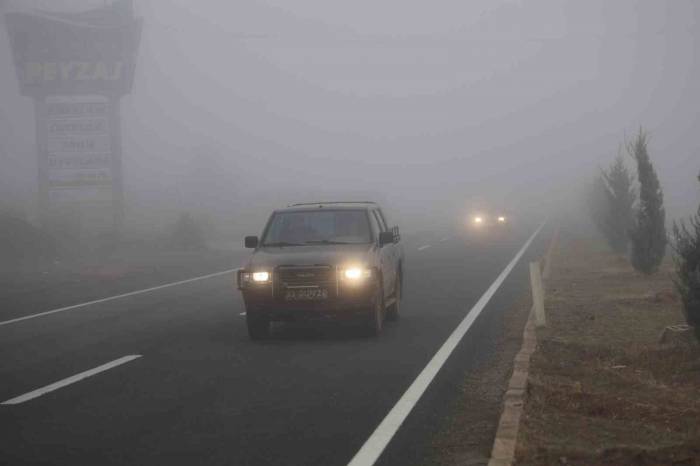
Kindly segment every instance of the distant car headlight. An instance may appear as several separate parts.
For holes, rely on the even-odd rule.
[[[497,220],[498,220],[499,223],[505,223],[506,219],[505,216],[499,216]]]
[[[358,281],[362,279],[371,278],[371,269],[367,269],[358,267],[351,267],[343,270],[342,274],[343,278],[353,281]]]
[[[480,216],[475,216],[473,220],[475,224],[479,224],[483,223],[483,218]]]
[[[269,272],[265,271],[258,271],[260,272],[256,272],[252,273],[252,278],[254,282],[261,283],[268,282],[270,278],[270,276]]]

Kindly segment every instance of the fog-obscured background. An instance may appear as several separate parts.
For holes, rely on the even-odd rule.
[[[358,0],[351,2],[264,0],[215,1],[145,0],[136,2],[136,12],[144,21],[133,92],[122,100],[127,228],[133,231],[155,230],[185,210],[198,212],[220,236],[257,233],[270,209],[295,201],[370,197],[387,205],[391,217],[409,230],[450,224],[474,203],[498,204],[524,212],[545,212],[573,201],[582,182],[601,165],[609,164],[622,142],[642,125],[652,133],[650,148],[664,190],[670,219],[697,209],[697,174],[700,163],[700,34],[698,28],[700,5],[694,0],[478,0],[470,1]],[[36,165],[32,100],[19,94],[4,22],[0,24],[0,202],[33,218],[36,208]],[[106,3],[102,1],[6,1],[4,8],[78,9]]]

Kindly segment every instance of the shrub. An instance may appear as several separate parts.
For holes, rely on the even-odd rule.
[[[604,216],[602,220],[604,233],[612,249],[616,252],[623,254],[627,253],[630,229],[633,223],[634,207],[636,196],[633,185],[633,179],[626,166],[622,157],[618,156],[608,170],[601,173],[605,183],[604,189],[606,203]]]
[[[674,248],[677,254],[676,259],[676,277],[675,282],[682,299],[686,319],[689,325],[694,326],[696,336],[700,341],[700,205],[696,214],[690,218],[687,225],[683,220],[673,225]]]
[[[201,228],[190,213],[187,212],[180,214],[173,228],[171,239],[171,246],[181,249],[190,250],[203,249],[205,245],[204,235]]]
[[[629,154],[636,160],[639,185],[639,201],[630,235],[631,245],[631,263],[639,271],[646,274],[655,273],[664,257],[667,240],[665,224],[665,211],[663,205],[663,194],[659,182],[648,153],[648,134],[641,128],[638,135],[628,146]]]
[[[57,248],[56,241],[43,230],[36,227],[26,220],[22,216],[10,211],[0,211],[0,255],[2,262],[1,267],[7,271],[17,271],[22,264],[43,262],[51,259],[55,256]]]
[[[607,195],[607,188],[606,183],[602,175],[597,175],[587,187],[587,204],[592,222],[604,235],[607,239],[606,227],[607,228],[606,220],[609,214],[609,205]]]

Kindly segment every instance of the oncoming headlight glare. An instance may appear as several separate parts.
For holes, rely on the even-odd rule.
[[[270,276],[269,272],[265,271],[261,271],[257,272],[254,272],[252,275],[254,283],[255,282],[265,282],[269,281]]]
[[[499,221],[497,222],[504,223],[506,220],[507,219],[503,216],[499,216],[497,220]]]
[[[474,217],[474,223],[475,223],[479,224],[483,222],[483,218],[481,216],[478,216]]]
[[[351,267],[343,270],[343,278],[351,280],[358,280],[364,278],[369,278],[371,275],[371,269],[365,269],[358,267]]]

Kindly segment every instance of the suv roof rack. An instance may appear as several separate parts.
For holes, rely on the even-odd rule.
[[[323,206],[321,205],[344,204],[371,204],[376,205],[376,202],[370,201],[333,201],[329,202],[317,202],[297,203],[289,205],[287,207],[304,206],[316,205]]]

